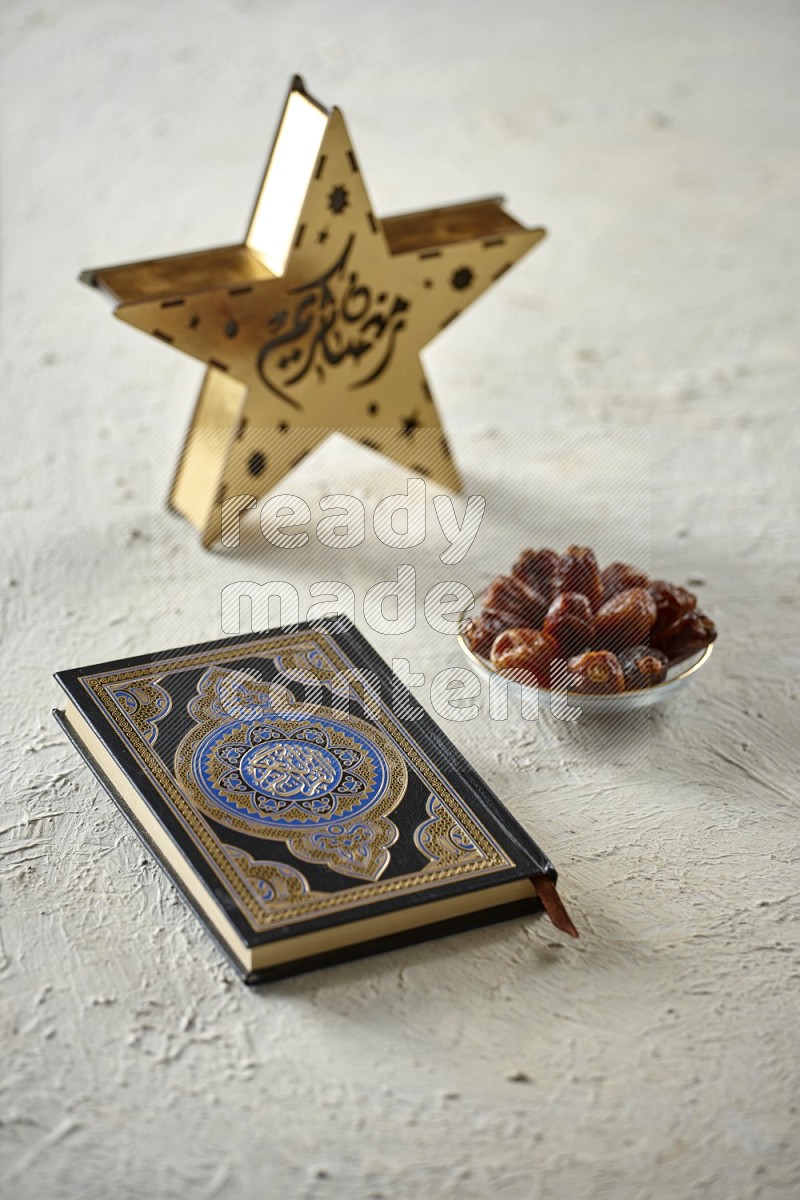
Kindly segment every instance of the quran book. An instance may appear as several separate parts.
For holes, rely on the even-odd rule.
[[[549,860],[350,622],[333,616],[323,621],[57,673],[68,703],[57,719],[109,794],[246,981],[257,982],[536,909],[543,902],[553,916],[555,871]]]

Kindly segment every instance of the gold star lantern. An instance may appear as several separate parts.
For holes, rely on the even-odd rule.
[[[380,219],[373,212],[341,111],[323,109],[294,77],[245,240],[239,244],[138,263],[86,271],[80,278],[112,298],[117,317],[205,363],[206,373],[172,487],[169,503],[201,531],[204,546],[211,546],[221,534],[221,511],[227,497],[264,495],[330,431],[345,432],[411,470],[458,491],[459,481],[419,358],[419,351],[544,235],[544,229],[525,229],[493,198]]]

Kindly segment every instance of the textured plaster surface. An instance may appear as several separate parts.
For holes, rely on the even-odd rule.
[[[4,1198],[274,1197],[791,1198],[800,1195],[798,1052],[797,612],[798,170],[798,10],[794,3],[387,3],[5,2],[2,7],[0,214],[4,444],[2,810],[0,814],[0,1191]],[[304,598],[312,580],[348,580],[357,595],[412,561],[420,589],[452,577],[478,590],[523,545],[575,540],[695,586],[722,631],[711,666],[664,710],[604,724],[488,720],[450,723],[447,730],[555,859],[582,940],[572,944],[543,921],[519,921],[249,991],[237,981],[52,722],[53,670],[220,635],[220,589],[230,581],[290,579]],[[120,325],[74,278],[83,267],[223,243],[240,237],[289,76],[298,69],[321,99],[344,107],[378,213],[505,191],[520,218],[549,225],[553,235],[426,352],[426,363],[469,490],[487,497],[486,519],[466,559],[447,569],[436,524],[418,549],[393,551],[371,537],[359,552],[267,550],[256,528],[229,554],[204,555],[192,530],[161,509],[200,373],[197,365]],[[286,482],[317,514],[320,495],[353,490],[368,506],[405,485],[400,471],[340,439],[325,445]],[[370,635],[385,657],[402,656],[427,679],[460,661],[456,645],[420,621],[405,638]]]

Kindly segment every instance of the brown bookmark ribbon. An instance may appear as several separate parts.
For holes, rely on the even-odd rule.
[[[579,934],[566,909],[557,891],[554,883],[544,875],[533,877],[533,882],[538,896],[549,918],[555,927],[573,937],[578,938]]]

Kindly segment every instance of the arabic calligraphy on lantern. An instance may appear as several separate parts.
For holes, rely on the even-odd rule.
[[[291,393],[310,379],[324,385],[330,371],[347,372],[346,388],[361,388],[380,378],[392,360],[397,339],[405,327],[405,315],[411,304],[400,295],[373,291],[348,264],[355,240],[352,234],[338,258],[328,270],[310,282],[292,289],[293,305],[274,314],[267,324],[271,335],[260,349],[257,361],[259,374],[267,387],[290,404],[297,406],[297,400]]]

